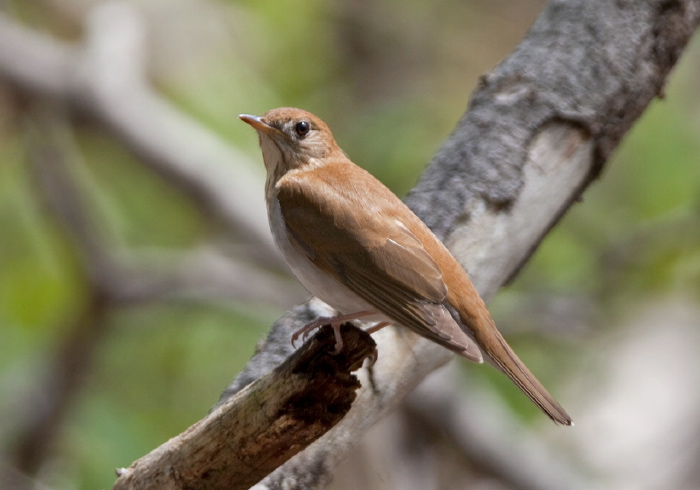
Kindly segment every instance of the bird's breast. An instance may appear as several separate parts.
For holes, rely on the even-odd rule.
[[[301,251],[299,246],[295,246],[292,242],[293,238],[289,236],[278,199],[272,198],[267,200],[268,214],[272,234],[277,247],[295,276],[309,292],[341,313],[350,313],[373,310],[375,309],[360,298],[330,274],[317,267],[307,254]]]

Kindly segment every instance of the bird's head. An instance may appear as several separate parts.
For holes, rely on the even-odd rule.
[[[258,132],[265,165],[269,176],[275,181],[287,172],[294,169],[303,169],[310,165],[311,168],[322,165],[324,159],[333,156],[334,152],[342,153],[335,141],[329,128],[321,119],[306,111],[294,108],[277,108],[269,111],[260,116],[242,114],[237,117],[253,127]]]

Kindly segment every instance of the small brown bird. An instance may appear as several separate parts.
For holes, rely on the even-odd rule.
[[[497,329],[484,303],[462,267],[430,229],[391,191],[366,171],[353,163],[336,143],[327,125],[313,114],[296,108],[279,108],[268,111],[261,117],[243,114],[238,117],[257,130],[267,172],[266,197],[270,226],[276,243],[296,277],[313,294],[341,313],[334,318],[322,318],[296,333],[292,339],[324,324],[333,324],[337,340],[336,351],[343,347],[338,327],[343,323],[355,319],[379,322],[371,332],[391,323],[399,324],[475,362],[482,362],[484,357],[504,373],[557,424],[572,425],[572,420],[510,348]]]

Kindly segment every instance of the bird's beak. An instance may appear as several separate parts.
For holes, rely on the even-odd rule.
[[[259,116],[252,115],[248,114],[241,114],[237,117],[251,126],[255,129],[267,133],[276,133],[279,131],[268,124]]]

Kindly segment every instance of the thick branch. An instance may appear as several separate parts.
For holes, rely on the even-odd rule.
[[[342,335],[347,346],[337,355],[330,354],[336,343],[330,325],[324,328],[276,369],[254,382],[219,406],[204,419],[134,463],[128,469],[118,470],[120,476],[114,486],[114,490],[163,489],[247,489],[315,440],[340,421],[349,410],[360,384],[351,371],[359,369],[365,359],[375,355],[375,343],[367,332],[346,324]]]

